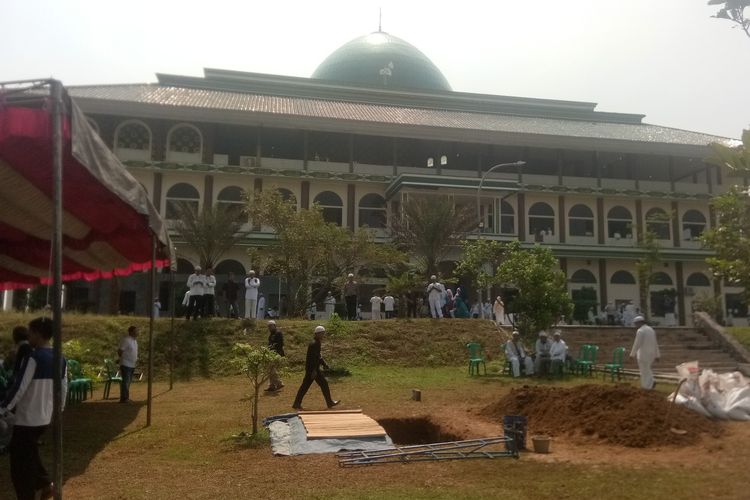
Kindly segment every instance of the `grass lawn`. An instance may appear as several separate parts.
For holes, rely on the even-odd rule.
[[[726,330],[738,340],[745,348],[750,349],[750,327],[730,327]]]
[[[750,460],[750,434],[747,423],[730,424],[727,436],[684,449],[635,450],[561,438],[554,441],[552,455],[523,454],[519,460],[507,459],[405,464],[340,469],[333,455],[273,457],[267,445],[251,448],[237,445],[229,436],[249,427],[249,408],[241,399],[249,392],[247,382],[240,376],[177,382],[172,391],[162,382],[156,383],[153,426],[145,429],[145,384],[135,384],[132,391],[136,403],[128,405],[95,399],[67,409],[65,416],[65,496],[74,499],[108,499],[361,498],[531,498],[743,498],[747,493],[746,473]],[[438,423],[467,436],[485,436],[500,433],[498,422],[482,421],[474,412],[509,391],[517,382],[498,375],[468,378],[465,367],[409,367],[388,365],[352,366],[353,376],[331,382],[333,396],[344,401],[343,408],[361,408],[373,418],[431,416]],[[286,388],[278,395],[262,397],[261,415],[287,413],[302,374],[294,373],[286,377]],[[0,457],[0,498],[12,498],[6,456]],[[312,410],[324,406],[320,391],[314,385],[304,403]],[[408,399],[412,388],[422,389],[423,401],[419,404]],[[582,382],[575,380],[555,383],[565,385]]]

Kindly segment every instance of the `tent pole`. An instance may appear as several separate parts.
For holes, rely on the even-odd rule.
[[[147,396],[147,416],[146,427],[150,426],[152,418],[152,394],[153,372],[154,365],[153,360],[154,353],[153,336],[155,318],[154,317],[154,306],[156,278],[156,269],[155,265],[156,257],[156,236],[152,233],[151,242],[151,262],[149,286],[149,327],[148,350],[149,354],[148,363]]]
[[[62,193],[63,161],[63,88],[61,82],[56,80],[51,80],[50,84],[52,120],[52,159],[53,203],[52,264],[52,280],[53,284],[52,299],[53,333],[53,364],[54,368],[53,379],[53,464],[54,500],[62,500],[63,468],[63,425],[61,408],[63,402],[62,385],[63,363],[61,333],[62,311]]]
[[[169,387],[171,391],[173,389],[174,375],[173,376],[174,366],[174,331],[176,299],[175,294],[175,278],[176,268],[170,268],[171,292],[171,301],[170,308],[171,314],[170,337],[170,349],[169,372]]]

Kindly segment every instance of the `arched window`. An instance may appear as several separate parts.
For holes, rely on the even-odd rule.
[[[194,270],[194,265],[187,260],[183,258],[177,258],[177,265],[176,274],[191,274]]]
[[[446,155],[442,155],[440,158],[440,165],[443,166],[447,165],[448,163],[448,159]]]
[[[229,273],[233,273],[241,279],[245,276],[245,269],[243,265],[239,262],[235,260],[231,259],[225,259],[218,264],[214,270],[216,275],[228,275]]]
[[[594,216],[592,211],[588,206],[581,204],[572,206],[569,212],[569,232],[570,236],[594,237]]]
[[[699,210],[688,210],[683,214],[682,235],[682,239],[688,241],[697,240],[702,235],[706,228],[706,218]]]
[[[187,124],[182,124],[174,126],[169,132],[167,139],[167,160],[178,162],[194,162],[199,163],[202,159],[202,136],[199,130],[195,126]]]
[[[325,221],[331,223],[341,226],[343,222],[343,203],[340,197],[336,193],[329,191],[320,192],[315,198],[313,203],[319,205],[322,210],[322,214]]]
[[[289,202],[295,205],[296,208],[297,202],[296,196],[293,193],[293,192],[288,189],[284,188],[277,188],[277,191],[285,202]]]
[[[537,202],[530,207],[529,212],[529,234],[536,235],[545,234],[554,235],[555,221],[554,211],[549,204],[542,202]]]
[[[151,159],[152,136],[150,130],[143,122],[136,120],[130,120],[119,124],[115,131],[114,148],[115,153],[121,160],[138,160],[147,161]]]
[[[179,183],[172,186],[168,191],[166,197],[166,209],[165,213],[166,219],[173,220],[180,218],[180,207],[187,207],[197,213],[199,208],[199,194],[197,189],[191,185],[186,183]]]
[[[650,285],[673,285],[672,279],[667,273],[661,272],[657,272],[652,274],[649,281]]]
[[[632,217],[631,213],[627,208],[620,206],[615,206],[609,210],[607,217],[607,233],[609,238],[618,239],[632,237]]]
[[[385,228],[387,224],[386,203],[384,198],[377,194],[371,193],[362,197],[359,203],[359,217],[358,221],[359,227],[381,228]]]
[[[573,274],[570,279],[570,283],[577,283],[596,284],[596,279],[592,272],[588,270],[584,269],[580,269]]]
[[[513,207],[509,203],[505,201],[501,201],[500,210],[500,234],[515,234],[515,212]]]
[[[666,211],[660,208],[651,208],[646,214],[646,226],[647,230],[653,233],[658,240],[670,240],[670,220]]]
[[[243,211],[245,207],[245,193],[242,188],[235,186],[229,186],[222,189],[217,196],[217,206],[219,207],[235,213],[239,216]]]
[[[686,285],[693,287],[706,287],[710,286],[710,280],[705,274],[701,273],[693,273],[687,278]]]
[[[610,280],[610,284],[618,284],[627,285],[636,284],[636,281],[633,275],[627,271],[622,270],[614,272]]]

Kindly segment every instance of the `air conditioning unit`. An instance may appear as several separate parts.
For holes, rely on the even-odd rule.
[[[213,157],[213,164],[219,166],[227,166],[229,162],[229,155],[227,154],[214,154]]]
[[[256,166],[256,157],[254,156],[240,156],[239,166],[251,168]]]
[[[685,295],[688,296],[693,296],[695,295],[695,291],[693,287],[685,287],[684,292]]]

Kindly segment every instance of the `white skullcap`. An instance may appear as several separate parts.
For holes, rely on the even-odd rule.
[[[250,270],[249,269],[248,274],[255,274],[255,271],[254,270]]]
[[[645,322],[645,318],[643,316],[639,315],[640,316],[636,316],[633,320],[634,323],[639,322]]]
[[[433,275],[429,278],[435,280],[437,279],[436,275]]]
[[[542,330],[543,331],[540,331],[538,335],[540,336],[538,337],[546,337],[548,336],[546,331]]]
[[[556,330],[553,332],[553,336],[561,336],[561,332],[560,330]]]
[[[275,320],[269,320],[267,324],[270,325],[276,325],[276,324]]]
[[[324,327],[320,325],[316,327],[315,326],[314,333],[318,333],[325,332],[325,327]]]
[[[520,335],[520,332],[518,330],[514,330],[512,333],[512,335]]]
[[[350,273],[348,274],[348,278],[353,278],[354,276],[354,274]]]

